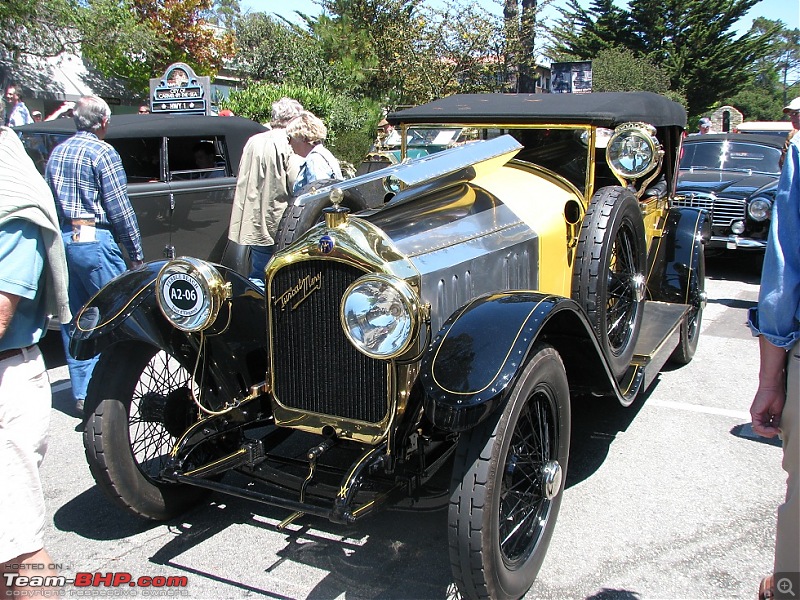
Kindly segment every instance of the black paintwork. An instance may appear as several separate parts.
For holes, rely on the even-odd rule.
[[[164,317],[157,305],[155,294],[155,280],[164,262],[147,263],[141,270],[127,272],[108,284],[73,318],[70,353],[77,358],[89,358],[113,344],[124,342],[141,342],[160,348],[175,356],[187,357],[185,364],[192,364],[196,358],[198,337],[178,330]],[[245,396],[251,386],[264,380],[267,362],[266,317],[263,293],[245,278],[228,268],[217,266],[222,276],[232,287],[232,298],[221,307],[217,320],[205,334],[204,356],[218,385],[227,391],[220,396],[228,399]]]

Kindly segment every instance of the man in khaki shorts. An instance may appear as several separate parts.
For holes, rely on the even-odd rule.
[[[0,506],[0,598],[32,596],[39,590],[36,585],[24,585],[18,582],[33,575],[44,577],[54,575],[51,558],[44,546],[45,506],[39,471],[46,449],[51,407],[51,389],[41,352],[36,344],[46,331],[48,314],[56,314],[64,323],[71,319],[68,303],[66,261],[53,199],[46,184],[27,155],[17,135],[9,128],[0,128],[0,470],[3,482]]]

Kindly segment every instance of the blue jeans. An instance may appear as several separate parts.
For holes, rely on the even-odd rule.
[[[274,245],[268,246],[262,246],[252,245],[249,246],[251,254],[251,271],[249,277],[250,281],[256,284],[263,290],[265,286],[264,278],[265,268],[270,259],[274,253]]]
[[[89,242],[73,242],[71,229],[62,229],[62,238],[64,243],[69,277],[69,287],[68,292],[70,309],[74,317],[78,315],[82,306],[109,281],[126,270],[126,265],[119,248],[109,230],[96,229],[96,240]],[[87,360],[73,359],[69,352],[69,332],[72,326],[64,324],[61,329],[74,400],[85,399],[90,377],[100,355]]]

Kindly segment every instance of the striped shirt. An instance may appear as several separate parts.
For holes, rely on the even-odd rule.
[[[100,140],[94,133],[79,131],[52,151],[45,170],[45,177],[54,195],[62,223],[74,219],[95,219],[96,226],[110,228],[116,241],[124,247],[133,262],[144,259],[138,222],[127,193],[127,178],[118,152],[109,144]]]

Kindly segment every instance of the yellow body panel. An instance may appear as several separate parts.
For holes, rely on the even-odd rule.
[[[503,203],[538,234],[540,263],[539,268],[539,291],[555,294],[567,297],[571,295],[572,264],[569,258],[568,245],[572,236],[563,211],[568,201],[577,200],[583,207],[582,200],[576,191],[555,176],[544,176],[542,170],[537,170],[538,178],[533,178],[522,168],[504,167],[477,179],[474,183],[502,199]]]

